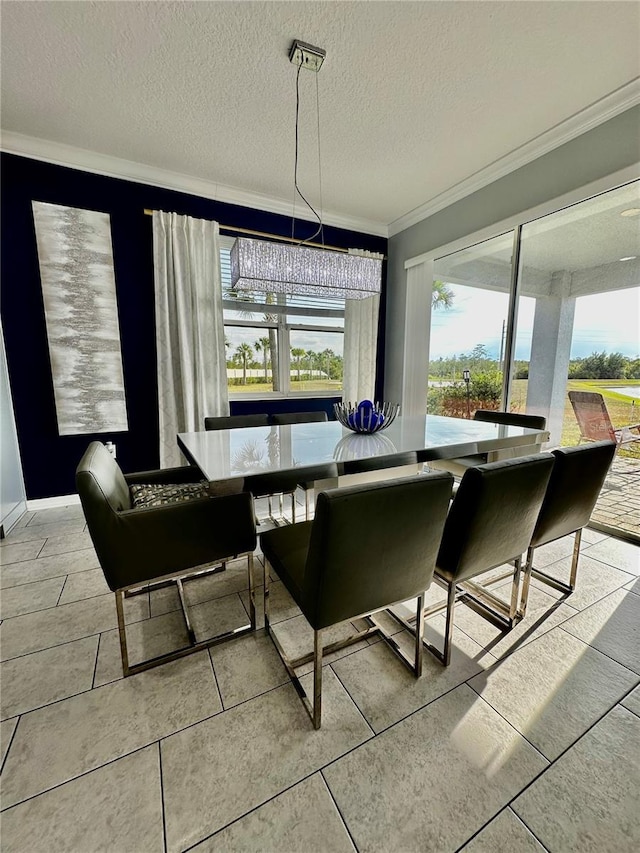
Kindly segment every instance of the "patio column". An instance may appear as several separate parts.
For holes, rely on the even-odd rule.
[[[433,269],[433,262],[424,262],[407,270],[403,359],[402,414],[426,414],[430,340]]]
[[[550,291],[552,295],[537,298],[535,310],[527,396],[527,413],[544,415],[547,419],[547,428],[550,433],[550,446],[560,445],[566,398],[566,387],[572,338],[576,298],[570,296],[571,272],[561,271],[552,275]]]

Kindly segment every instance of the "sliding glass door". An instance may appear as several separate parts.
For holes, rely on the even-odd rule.
[[[511,255],[513,244],[513,231],[437,260],[434,265],[427,409],[429,413],[471,418],[477,408],[502,409],[505,347],[511,276]]]
[[[549,448],[592,440],[579,425],[579,413],[570,399],[569,390],[601,395],[605,415],[616,429],[640,422],[640,182],[634,182],[523,225],[514,235],[513,231],[435,261],[427,411],[471,417],[475,408],[494,408],[545,415],[550,435]],[[640,508],[630,492],[640,473],[640,441],[621,444],[594,519],[631,536],[640,534]],[[469,383],[463,380],[463,370],[469,370]],[[511,269],[515,257],[520,269]]]

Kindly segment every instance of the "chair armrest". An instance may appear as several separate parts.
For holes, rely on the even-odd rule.
[[[124,475],[128,485],[135,484],[176,484],[197,482],[206,479],[200,470],[195,466],[183,466],[179,467],[130,473]]]
[[[108,581],[112,589],[124,587],[255,550],[257,541],[252,499],[248,492],[218,497],[210,497],[154,507],[130,509],[117,512],[110,542],[110,572],[112,576]]]

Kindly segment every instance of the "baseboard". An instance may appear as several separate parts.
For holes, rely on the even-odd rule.
[[[0,538],[6,537],[13,527],[27,510],[27,505],[26,501],[20,501],[5,517],[0,525]]]
[[[27,509],[30,511],[36,511],[60,507],[70,505],[75,505],[80,503],[79,494],[71,494],[73,495],[51,497],[49,498],[30,500],[27,501]]]

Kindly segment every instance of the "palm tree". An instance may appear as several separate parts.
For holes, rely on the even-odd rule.
[[[309,380],[312,380],[313,376],[313,368],[315,361],[316,357],[316,353],[310,349],[306,354],[308,362]]]
[[[257,352],[262,352],[263,355],[265,383],[268,383],[268,359],[271,347],[270,337],[261,337],[254,343],[254,347]]]
[[[450,308],[453,302],[454,294],[447,284],[439,280],[434,280],[432,287],[432,308],[437,309],[441,307],[446,309]]]
[[[243,385],[247,385],[247,377],[246,373],[248,364],[252,358],[253,354],[253,349],[248,343],[242,343],[237,346],[235,356],[240,364],[242,365],[243,373]]]
[[[291,348],[291,354],[296,360],[296,365],[298,377],[297,377],[299,382],[301,379],[300,372],[301,374],[301,359],[306,353],[304,349],[298,348]]]

